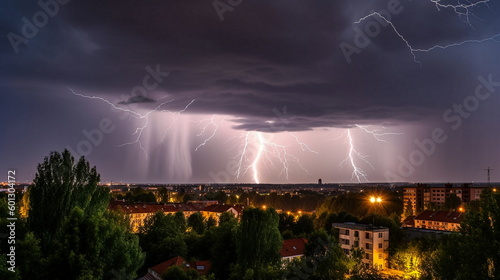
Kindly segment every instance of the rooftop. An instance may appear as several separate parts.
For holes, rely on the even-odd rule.
[[[416,220],[436,221],[440,222],[455,223],[461,223],[464,217],[463,212],[451,211],[434,211],[426,210],[421,213],[414,218]]]
[[[294,256],[303,255],[305,250],[305,246],[307,243],[307,239],[303,238],[296,238],[294,239],[288,239],[283,241],[283,245],[281,251],[280,249],[280,254],[283,258],[285,257],[289,257]]]
[[[344,223],[333,223],[332,226],[336,228],[340,228],[356,230],[369,231],[382,231],[389,230],[389,228],[384,227],[380,227],[374,226],[370,224],[369,225],[365,224],[360,224],[348,222]]]

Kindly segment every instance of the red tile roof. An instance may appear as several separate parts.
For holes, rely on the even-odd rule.
[[[307,243],[307,239],[303,238],[297,238],[293,239],[288,239],[283,241],[283,245],[281,250],[280,251],[281,256],[284,257],[289,257],[294,256],[303,255],[305,250],[305,246]]]
[[[402,223],[403,227],[414,227],[415,225],[415,216],[408,216],[408,217],[404,219]]]
[[[210,261],[200,261],[186,262],[182,257],[178,256],[164,262],[150,268],[149,269],[155,271],[158,275],[162,275],[166,270],[172,266],[179,266],[185,270],[191,269],[195,269],[200,275],[206,275],[209,271],[211,267]]]
[[[159,211],[163,212],[174,213],[181,211],[187,212],[188,211],[196,211],[198,210],[186,204],[168,204],[150,203],[146,204],[142,203],[138,204],[128,203],[118,203],[114,202],[109,204],[109,208],[113,210],[121,211],[127,214],[142,213],[155,213]]]
[[[421,213],[414,218],[414,220],[420,220],[433,221],[451,223],[461,223],[464,217],[464,213],[455,211],[434,211],[426,210]]]
[[[239,205],[225,205],[215,204],[217,205],[212,205],[205,207],[199,211],[221,213],[229,211],[229,209],[233,208],[235,210],[239,213],[241,214],[243,210],[243,206]]]

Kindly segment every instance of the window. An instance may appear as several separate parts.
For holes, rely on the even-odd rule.
[[[344,235],[349,235],[350,233],[349,229],[345,229]]]
[[[366,249],[371,249],[371,244],[370,243],[366,243],[365,246]]]
[[[355,247],[359,247],[359,241],[354,241],[353,246]]]
[[[350,251],[349,253],[349,249],[342,249],[344,253],[344,254],[349,255]]]
[[[382,243],[378,243],[378,248],[381,249],[383,248],[383,244]]]
[[[370,233],[368,232],[366,232],[365,237],[367,239],[371,238],[370,237]]]
[[[381,231],[378,235],[379,238],[383,238],[383,234]]]
[[[354,237],[359,237],[359,231],[355,231],[354,233]]]
[[[365,255],[365,259],[370,259],[370,254],[366,253]]]
[[[340,239],[341,243],[341,244],[346,245],[350,245],[350,240],[348,239]]]

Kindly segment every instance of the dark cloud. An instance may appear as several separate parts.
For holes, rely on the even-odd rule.
[[[339,46],[343,42],[355,46],[356,27],[364,30],[367,24],[377,20],[373,17],[354,25],[357,19],[374,11],[387,10],[388,0],[374,4],[361,1],[273,1],[244,2],[225,14],[222,22],[210,1],[139,1],[72,1],[62,7],[27,45],[21,44],[19,54],[13,56],[11,46],[5,44],[1,49],[5,66],[1,73],[5,79],[31,81],[76,87],[92,92],[118,93],[115,98],[123,99],[124,92],[130,99],[119,104],[152,103],[154,99],[132,95],[134,87],[142,85],[144,77],[150,73],[144,69],[157,65],[171,75],[159,82],[154,91],[173,97],[172,110],[181,109],[192,99],[197,99],[190,109],[196,113],[230,114],[237,117],[234,128],[248,130],[266,130],[275,117],[274,110],[286,107],[295,117],[279,130],[309,130],[316,127],[349,127],[356,123],[401,123],[426,119],[431,113],[438,114],[449,104],[450,96],[471,88],[481,68],[466,53],[472,50],[486,54],[497,51],[498,43],[472,44],[453,49],[414,53],[423,66],[415,62],[409,48],[390,26],[381,27],[380,34],[371,39],[370,43],[351,56],[351,63],[347,62]],[[468,39],[478,39],[500,33],[499,19],[496,15],[500,9],[498,4],[480,5],[468,22],[450,9],[438,9],[430,2],[400,0],[401,12],[390,17],[397,29],[416,48],[425,49],[437,44],[444,45]],[[29,18],[39,6],[9,2],[12,12],[3,31],[21,32],[20,14]]]
[[[126,101],[122,101],[117,104],[119,104],[126,105],[138,103],[155,103],[158,101],[144,96],[133,96]]]

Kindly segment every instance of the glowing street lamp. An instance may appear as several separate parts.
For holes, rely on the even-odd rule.
[[[268,206],[264,205],[262,207],[265,211],[267,207]]]

